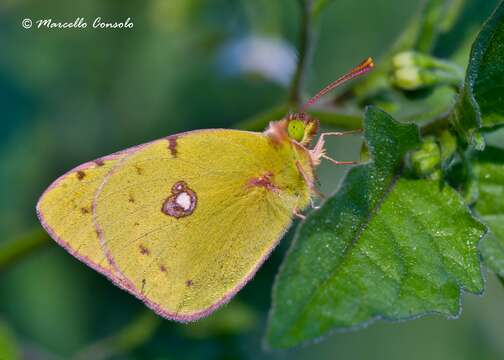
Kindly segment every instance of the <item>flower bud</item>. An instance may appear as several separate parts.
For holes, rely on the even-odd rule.
[[[411,67],[416,65],[415,61],[414,56],[415,53],[411,51],[409,51],[405,52],[399,53],[394,56],[392,60],[393,66],[397,69],[402,68]]]
[[[456,86],[460,85],[463,80],[463,73],[457,65],[432,57],[428,55],[412,51],[407,51],[396,54],[392,59],[392,82],[400,89],[411,91],[435,85],[452,85]]]
[[[394,84],[398,87],[405,90],[413,90],[417,89],[423,85],[420,77],[419,68],[415,67],[410,66],[410,67],[401,68],[396,71],[394,75],[393,80]]]
[[[414,171],[417,175],[423,177],[435,174],[436,171],[440,168],[441,160],[441,151],[439,147],[434,138],[429,138],[425,140],[420,149],[414,152],[410,156],[411,164]]]

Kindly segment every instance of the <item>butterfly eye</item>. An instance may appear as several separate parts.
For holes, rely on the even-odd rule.
[[[305,124],[303,121],[299,120],[291,120],[288,125],[288,130],[287,128],[288,136],[291,138],[299,142],[301,142],[303,139],[305,135]]]

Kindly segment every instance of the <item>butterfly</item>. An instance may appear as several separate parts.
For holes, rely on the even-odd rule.
[[[327,86],[305,104],[298,113],[293,113],[278,121],[272,121],[264,132],[252,132],[222,129],[197,130],[173,135],[125,150],[82,164],[54,181],[42,195],[36,207],[39,220],[51,237],[72,255],[107,277],[118,286],[134,295],[163,317],[181,322],[194,321],[209,314],[228,301],[251,279],[282,237],[295,217],[304,218],[303,212],[317,195],[315,170],[323,158],[337,165],[355,163],[337,161],[328,156],[324,149],[326,137],[345,133],[322,133],[313,147],[309,147],[319,128],[319,121],[307,115],[306,109],[335,87],[372,69],[373,61],[369,58],[345,75]]]

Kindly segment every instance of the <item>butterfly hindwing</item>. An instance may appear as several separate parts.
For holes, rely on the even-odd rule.
[[[125,289],[126,283],[122,277],[108,261],[99,242],[99,237],[96,231],[93,213],[97,193],[104,180],[111,170],[115,168],[121,159],[149,144],[145,144],[121,151],[83,164],[71,170],[54,181],[44,192],[37,203],[37,215],[43,227],[51,236],[56,241],[71,254],[91,267],[109,278],[119,286]]]
[[[118,282],[122,283],[120,277],[105,259],[93,221],[93,204],[97,190],[109,172],[127,153],[123,152],[80,165],[57,179],[42,195],[37,205],[37,213],[41,223],[49,234],[62,246],[69,252],[93,268]]]

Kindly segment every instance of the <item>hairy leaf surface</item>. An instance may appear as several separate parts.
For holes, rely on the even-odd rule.
[[[477,294],[484,290],[477,249],[478,242],[487,229],[473,218],[456,191],[433,181],[408,179],[400,176],[401,160],[406,152],[420,144],[416,125],[398,123],[385,113],[374,108],[369,108],[365,120],[365,136],[373,161],[353,168],[344,180],[338,192],[304,222],[298,232],[291,249],[278,275],[274,290],[273,303],[266,342],[273,348],[285,348],[320,337],[332,330],[356,328],[379,318],[391,320],[409,319],[428,313],[438,313],[453,317],[459,315],[461,288]]]

